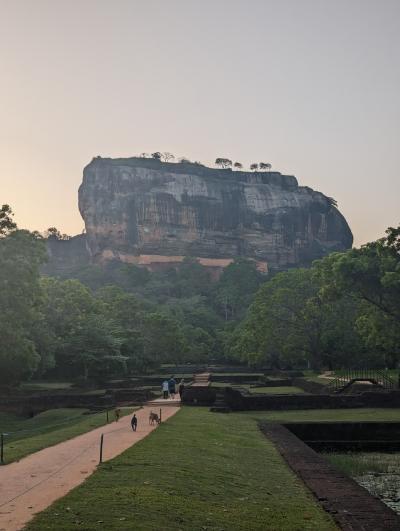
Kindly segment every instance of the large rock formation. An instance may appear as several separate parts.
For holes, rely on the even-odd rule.
[[[140,158],[114,159],[95,158],[84,170],[83,182],[79,190],[79,208],[86,225],[87,246],[93,261],[102,262],[113,259],[129,263],[146,264],[180,261],[184,256],[200,257],[205,265],[224,264],[236,257],[249,257],[267,265],[271,270],[309,264],[313,260],[335,250],[343,250],[352,246],[352,234],[345,219],[335,207],[331,199],[307,187],[299,187],[295,177],[273,172],[253,173],[211,169],[198,164],[186,163],[175,164]]]

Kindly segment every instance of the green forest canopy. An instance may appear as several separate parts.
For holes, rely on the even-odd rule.
[[[218,282],[210,282],[208,271],[193,258],[187,257],[180,268],[158,273],[114,262],[107,267],[91,266],[77,270],[72,278],[43,277],[39,272],[46,259],[46,240],[37,233],[18,229],[13,220],[11,208],[5,205],[0,209],[0,331],[2,339],[0,346],[0,385],[16,384],[24,379],[41,376],[70,378],[85,381],[102,381],[111,376],[147,371],[164,363],[198,362],[236,360],[252,365],[282,368],[311,366],[337,368],[349,366],[396,366],[400,358],[400,228],[389,228],[383,239],[343,253],[334,253],[316,262],[308,269],[294,269],[267,277],[258,272],[254,261],[239,258],[224,270]]]

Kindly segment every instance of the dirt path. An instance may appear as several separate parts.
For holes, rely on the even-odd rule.
[[[20,461],[6,465],[0,468],[0,531],[15,531],[19,530],[38,512],[43,510],[82,482],[95,471],[99,461],[99,443],[101,434],[104,433],[104,440],[103,461],[109,460],[118,455],[154,430],[157,426],[149,426],[149,412],[151,407],[147,406],[136,412],[138,419],[138,428],[136,432],[132,431],[130,424],[130,415],[124,417],[117,423],[112,423],[54,446],[42,450],[24,458]],[[178,407],[170,406],[162,409],[162,421],[166,420],[178,411]]]

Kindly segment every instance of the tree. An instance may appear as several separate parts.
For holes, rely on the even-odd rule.
[[[259,168],[262,170],[266,170],[270,171],[272,167],[273,166],[269,163],[261,162],[259,164]]]
[[[392,318],[377,308],[367,303],[361,303],[362,310],[359,315],[356,321],[356,327],[366,346],[378,355],[381,359],[374,359],[373,363],[379,367],[397,368],[400,357],[400,328],[397,322]]]
[[[93,379],[98,380],[103,378],[106,373],[110,375],[123,372],[127,359],[121,355],[122,332],[116,320],[107,315],[101,302],[94,297],[88,289],[76,280],[61,281],[51,278],[44,278],[42,282],[45,297],[42,311],[46,317],[47,322],[56,339],[54,346],[54,356],[58,373],[72,377],[79,377],[84,380]]]
[[[238,170],[242,170],[243,166],[240,162],[235,162],[234,164],[234,168],[236,168]]]
[[[218,158],[215,160],[215,164],[223,169],[226,169],[232,167],[232,162],[230,159],[226,158]]]
[[[185,257],[176,273],[174,284],[173,295],[186,298],[197,295],[207,295],[210,291],[210,278],[209,273],[205,267],[201,265],[197,259],[192,257]]]
[[[250,170],[254,171],[258,170],[258,164],[256,163],[252,163],[250,166]]]
[[[164,162],[168,162],[173,159],[175,158],[173,154],[168,152],[164,152],[161,154],[161,158],[162,158]]]
[[[151,360],[154,365],[167,362],[180,363],[183,359],[183,355],[185,348],[184,338],[181,330],[176,321],[167,317],[160,312],[149,313],[144,316],[142,345],[143,351],[143,358]]]
[[[45,237],[49,239],[53,239],[57,240],[62,241],[70,240],[71,238],[72,237],[66,234],[61,234],[61,232],[55,227],[49,227],[45,233]]]
[[[155,152],[151,154],[151,157],[156,160],[161,160],[162,154],[159,152]]]
[[[320,282],[313,269],[294,269],[287,272],[278,274],[272,279],[261,286],[244,322],[240,325],[231,341],[232,351],[241,359],[254,363],[268,364],[275,367],[290,366],[304,366],[308,362],[315,370],[325,366],[330,368],[339,367],[358,362],[365,356],[365,349],[354,327],[359,308],[352,299],[347,297],[332,301],[324,300],[320,294]]]
[[[0,240],[0,354],[0,383],[8,385],[16,384],[23,378],[29,378],[40,364],[40,358],[30,333],[40,318],[39,306],[41,298],[41,293],[39,279],[39,268],[46,258],[46,249],[43,241],[37,234],[24,230],[14,230]],[[7,222],[2,230],[8,230],[14,226]],[[6,209],[2,212],[11,212]]]
[[[352,293],[364,301],[374,306],[400,324],[400,254],[397,248],[399,244],[395,233],[400,229],[388,229],[387,237],[365,245],[358,249],[353,249],[344,253],[333,253],[317,263],[318,270],[324,284],[324,293],[331,296],[340,296],[344,293]]]
[[[213,356],[215,351],[215,339],[208,332],[201,328],[188,325],[182,328],[182,333],[185,340],[185,362],[200,363],[208,363]]]
[[[384,232],[387,234],[386,239],[383,240],[383,245],[396,253],[400,254],[400,225],[396,228],[390,227]]]
[[[251,301],[254,294],[262,282],[263,278],[254,261],[240,258],[225,268],[215,288],[215,292],[214,297],[216,306],[220,314],[224,317],[225,321],[243,319],[244,313]]]
[[[7,235],[11,232],[17,229],[17,224],[12,220],[13,215],[14,215],[10,206],[6,204],[3,204],[0,210],[0,237],[3,237]]]
[[[133,295],[116,286],[108,286],[101,288],[96,295],[103,305],[103,313],[109,319],[115,321],[120,328],[120,332],[121,344],[120,349],[121,353],[126,359],[127,366],[130,371],[145,370],[153,365],[154,360],[148,359],[143,356],[143,325],[145,317],[145,309],[143,304]]]
[[[331,206],[336,207],[338,206],[337,200],[335,200],[335,199],[331,197],[327,197],[328,202]]]
[[[63,353],[69,364],[78,371],[82,378],[86,381],[90,378],[101,381],[114,375],[119,375],[126,371],[126,365],[127,357],[120,355],[121,341],[121,331],[113,321],[100,314],[88,314],[80,321],[79,325],[62,345]]]
[[[389,228],[386,232],[387,236],[379,240],[367,244],[358,249],[352,249],[344,253],[334,253],[317,262],[315,266],[322,284],[321,291],[321,296],[328,300],[337,300],[346,294],[352,296],[361,303],[361,312],[356,321],[356,327],[367,346],[379,350],[387,366],[395,367],[400,359],[400,263],[399,240],[400,228]]]
[[[140,155],[140,158],[149,158],[149,154],[144,152],[143,151]]]

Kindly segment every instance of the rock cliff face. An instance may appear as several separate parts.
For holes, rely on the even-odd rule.
[[[267,263],[270,269],[284,269],[288,267],[308,264],[313,260],[335,250],[344,250],[352,246],[352,234],[345,219],[326,196],[307,187],[299,187],[296,178],[275,172],[253,173],[217,170],[190,163],[180,164],[164,163],[151,159],[132,158],[128,159],[109,159],[95,158],[84,170],[83,182],[79,190],[79,208],[86,225],[87,246],[93,261],[100,262],[115,259],[132,263],[166,261],[179,261],[185,256],[199,257],[206,261],[231,259],[239,256],[252,258],[262,263]]]

